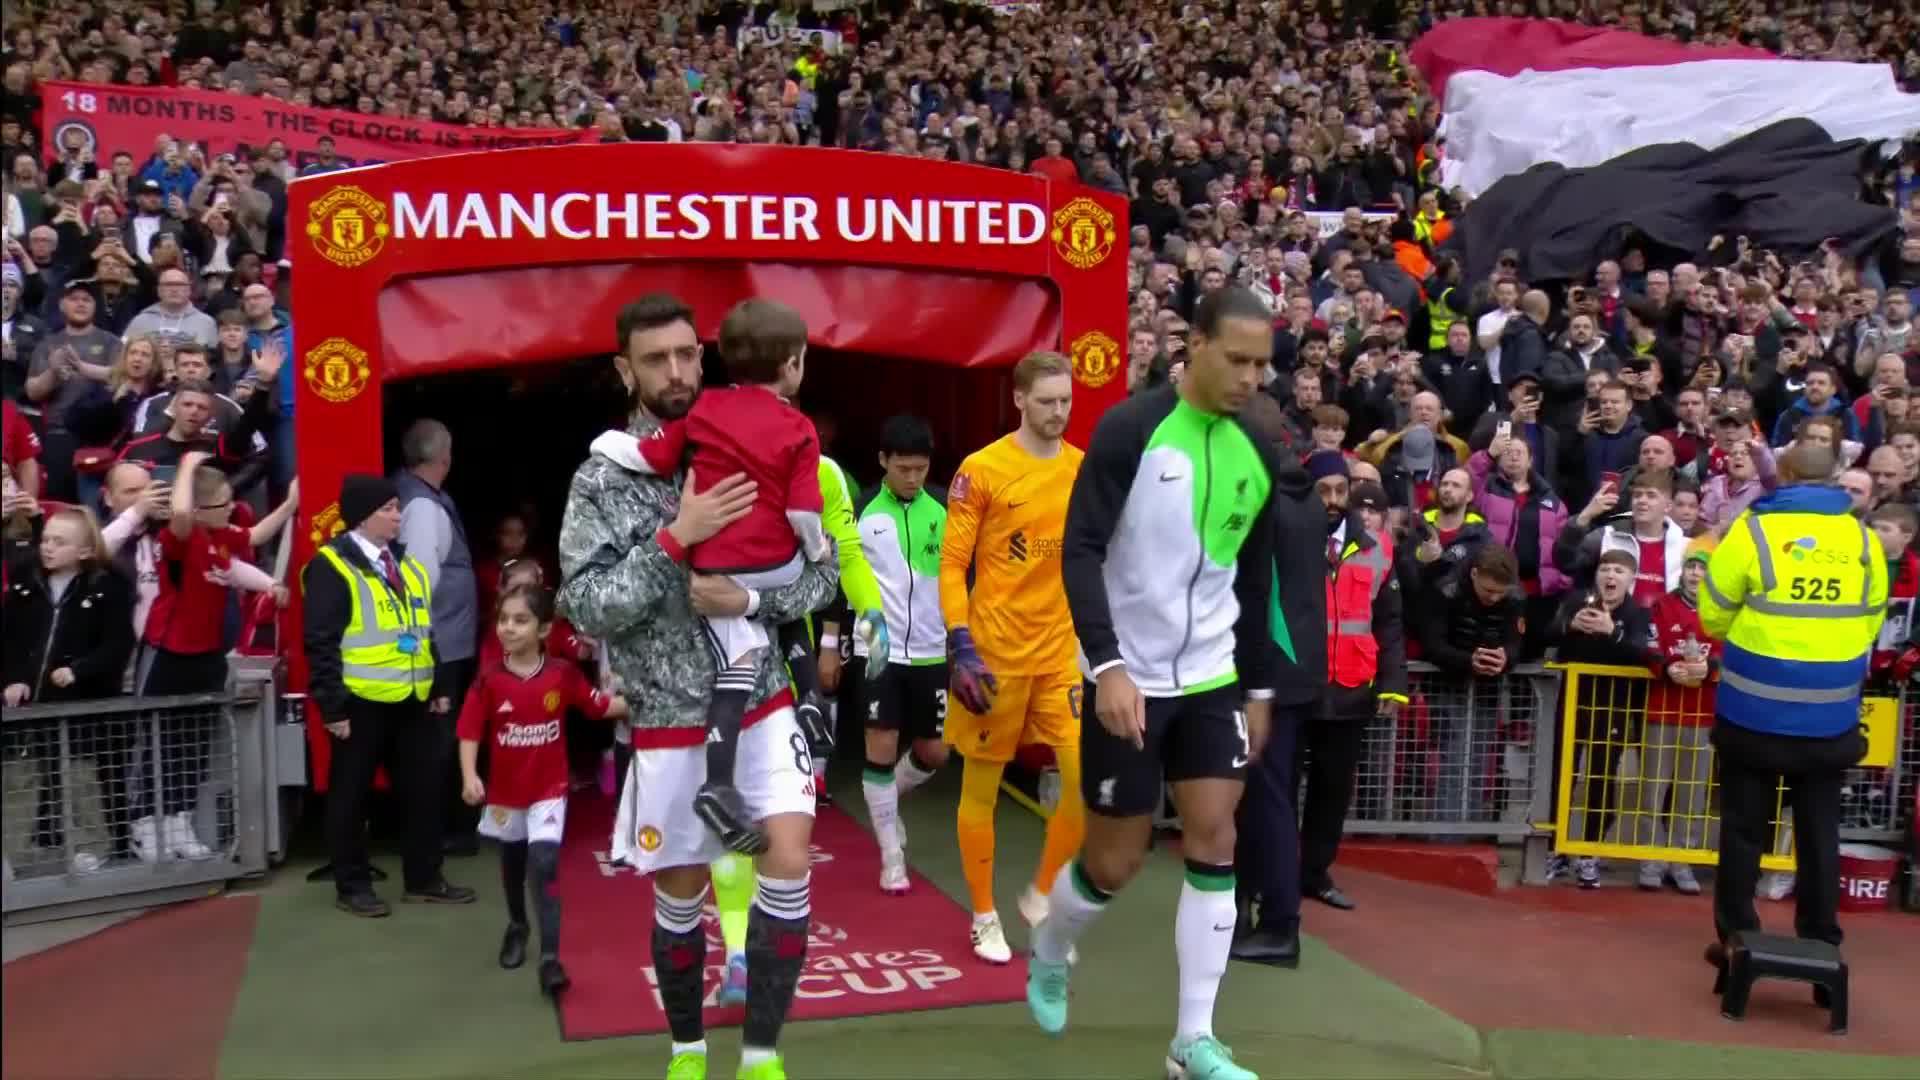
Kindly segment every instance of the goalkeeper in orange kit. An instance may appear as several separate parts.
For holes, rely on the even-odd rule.
[[[976,956],[993,963],[1008,963],[1012,956],[995,908],[993,889],[994,811],[1004,768],[1024,743],[1051,746],[1061,774],[1061,800],[1049,821],[1040,865],[1018,904],[1030,927],[1045,918],[1052,881],[1081,845],[1085,828],[1079,751],[1081,677],[1077,664],[1078,648],[1061,578],[1060,556],[1068,502],[1084,453],[1061,439],[1072,407],[1072,363],[1057,353],[1037,352],[1022,359],[1014,369],[1014,404],[1021,417],[1020,428],[966,458],[951,484],[939,577],[942,611],[948,627],[951,681],[945,736],[965,760],[957,823],[959,848],[974,910],[970,937]]]

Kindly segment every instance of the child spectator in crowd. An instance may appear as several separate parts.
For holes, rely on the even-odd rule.
[[[6,707],[117,696],[134,643],[131,626],[132,588],[110,563],[96,522],[88,511],[69,507],[52,512],[39,527],[37,549],[8,566],[3,605],[5,652],[0,678]],[[9,753],[25,754],[40,763],[38,804],[33,815],[37,845],[57,850],[63,846],[63,759],[91,754],[102,791],[104,819],[112,842],[108,856],[126,853],[126,742],[108,727],[126,723],[117,715],[71,725],[71,744],[63,755],[57,723],[7,725],[5,739]],[[68,864],[73,873],[94,873],[106,866],[106,858],[94,851],[74,850]]]
[[[1679,587],[1659,599],[1651,612],[1652,646],[1648,662],[1653,677],[1648,696],[1641,782],[1639,843],[1700,850],[1707,843],[1711,750],[1707,741],[1714,717],[1714,688],[1724,644],[1708,636],[1699,625],[1698,596],[1716,540],[1704,537],[1689,541]],[[1656,891],[1668,880],[1684,895],[1698,895],[1702,890],[1688,863],[1647,861],[1639,865],[1639,887]]]
[[[593,452],[633,471],[670,476],[691,458],[691,482],[702,489],[742,471],[758,482],[759,495],[752,512],[691,552],[695,571],[726,574],[747,590],[778,587],[797,579],[804,560],[819,562],[832,552],[822,525],[818,440],[810,420],[790,403],[804,376],[807,327],[797,312],[773,300],[750,299],[734,306],[720,328],[720,352],[736,385],[701,393],[685,420],[669,421],[653,436],[640,441],[621,429],[605,433],[593,442]],[[757,855],[767,843],[757,824],[746,818],[744,801],[734,783],[735,754],[758,652],[769,645],[765,629],[750,617],[704,618],[718,673],[707,717],[707,776],[694,802],[702,820],[734,851]],[[803,619],[779,627],[779,648],[789,659],[801,729],[828,740],[809,630]]]
[[[1920,592],[1920,555],[1912,550],[1912,543],[1920,527],[1920,514],[1904,502],[1887,502],[1868,514],[1868,523],[1881,540],[1887,563],[1889,586],[1887,615],[1871,657],[1870,667],[1874,677],[1890,678],[1895,686],[1905,685],[1920,658],[1920,652],[1913,649],[1916,597]]]
[[[251,551],[248,531],[231,524],[233,490],[222,473],[206,466],[210,455],[192,450],[181,458],[166,529],[158,534],[158,593],[145,622],[139,693],[151,697],[218,692],[225,687],[229,675],[224,634],[234,561]],[[155,862],[161,855],[204,860],[214,853],[196,834],[191,816],[208,772],[214,732],[210,721],[192,712],[159,717],[159,792],[143,792],[139,816],[132,825],[132,847],[142,861]]]
[[[555,617],[553,594],[537,586],[513,585],[501,595],[494,623],[500,658],[483,665],[458,718],[459,757],[466,803],[485,807],[478,826],[480,834],[498,840],[509,922],[499,950],[499,966],[512,970],[524,964],[529,930],[525,905],[530,867],[539,929],[539,985],[544,994],[557,995],[570,984],[560,960],[561,907],[555,891],[560,847],[564,834],[569,774],[562,719],[573,709],[596,721],[626,714],[625,700],[596,691],[573,662],[549,658],[545,648]],[[488,780],[483,782],[477,770],[481,743],[488,746]]]
[[[1554,638],[1559,642],[1558,655],[1560,662],[1644,667],[1652,639],[1648,611],[1635,600],[1637,556],[1629,541],[1614,537],[1594,568],[1593,588],[1568,595],[1555,620]],[[1639,744],[1646,695],[1646,684],[1635,681],[1618,686],[1595,680],[1580,683],[1590,698],[1575,703],[1574,737],[1583,761],[1574,778],[1582,786],[1579,802],[1583,838],[1589,843],[1601,840],[1619,812],[1614,803],[1615,775],[1626,746]],[[1593,889],[1601,884],[1598,859],[1585,855],[1576,862],[1580,888]]]

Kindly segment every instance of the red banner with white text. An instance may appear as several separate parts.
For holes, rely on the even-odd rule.
[[[43,137],[48,148],[63,146],[70,130],[82,131],[95,159],[104,165],[114,152],[125,150],[143,165],[161,135],[201,146],[208,155],[243,152],[283,140],[296,167],[315,161],[320,138],[332,138],[337,157],[351,166],[481,150],[594,142],[597,133],[581,130],[471,127],[297,106],[267,98],[235,93],[61,82],[42,83]]]

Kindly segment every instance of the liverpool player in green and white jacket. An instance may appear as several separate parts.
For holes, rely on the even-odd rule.
[[[948,757],[943,735],[948,681],[945,624],[940,611],[938,572],[946,520],[945,493],[925,488],[933,450],[933,435],[925,419],[902,415],[887,420],[881,429],[879,461],[885,473],[882,483],[857,501],[861,545],[880,589],[889,645],[884,655],[871,656],[856,642],[856,656],[864,656],[869,678],[865,687],[866,763],[862,787],[882,856],[880,887],[891,894],[905,893],[909,885],[905,856],[905,830],[898,813],[898,798],[924,783]],[[904,758],[901,753],[903,739],[909,743]]]
[[[1050,895],[1050,913],[1034,932],[1028,986],[1029,1007],[1042,1030],[1058,1034],[1067,1024],[1068,951],[1141,865],[1165,776],[1182,818],[1187,872],[1173,926],[1179,981],[1177,1030],[1166,1059],[1168,1075],[1203,1080],[1252,1080],[1212,1032],[1213,1003],[1228,960],[1235,920],[1234,818],[1247,766],[1266,738],[1276,649],[1270,631],[1273,513],[1305,513],[1312,488],[1297,463],[1284,460],[1235,415],[1258,391],[1271,352],[1271,318],[1264,303],[1245,289],[1230,288],[1206,295],[1196,307],[1188,363],[1178,385],[1135,396],[1105,414],[1095,430],[1069,504],[1061,570],[1087,679],[1083,701],[1098,721],[1082,725],[1083,790],[1089,813],[1083,853],[1060,872]]]

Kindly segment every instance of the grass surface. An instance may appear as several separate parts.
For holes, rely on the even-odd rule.
[[[505,916],[490,852],[475,859],[449,860],[449,877],[480,889],[481,903],[462,908],[400,905],[388,920],[355,920],[332,909],[330,886],[302,882],[304,867],[285,867],[265,890],[250,962],[220,1059],[226,1077],[625,1077],[661,1075],[669,1051],[665,1036],[562,1043],[555,1013],[536,993],[531,969],[503,973],[493,962]],[[1242,1063],[1268,1078],[1588,1077],[1869,1078],[1920,1075],[1920,1062],[1519,1031],[1480,1032],[1309,938],[1300,972],[1233,964],[1221,992],[1216,1027]],[[1157,1077],[1171,1029],[1175,989],[1172,916],[1182,870],[1177,859],[1157,855],[1082,942],[1070,1028],[1062,1040],[1040,1035],[1022,1003],[799,1024],[787,1028],[781,1046],[795,1076],[820,1078]],[[952,896],[966,893],[951,835],[958,770],[951,770],[903,802],[914,866]],[[1032,816],[1003,799],[999,819],[998,901],[1017,952],[1026,945],[1015,903],[1037,860],[1042,829]],[[731,1076],[738,1059],[738,1031],[730,1028],[710,1036],[714,1077]],[[958,939],[966,930],[963,916],[953,924],[926,927],[928,938]],[[637,910],[626,932],[644,933],[649,913]],[[859,816],[857,785],[846,785],[842,799]]]

